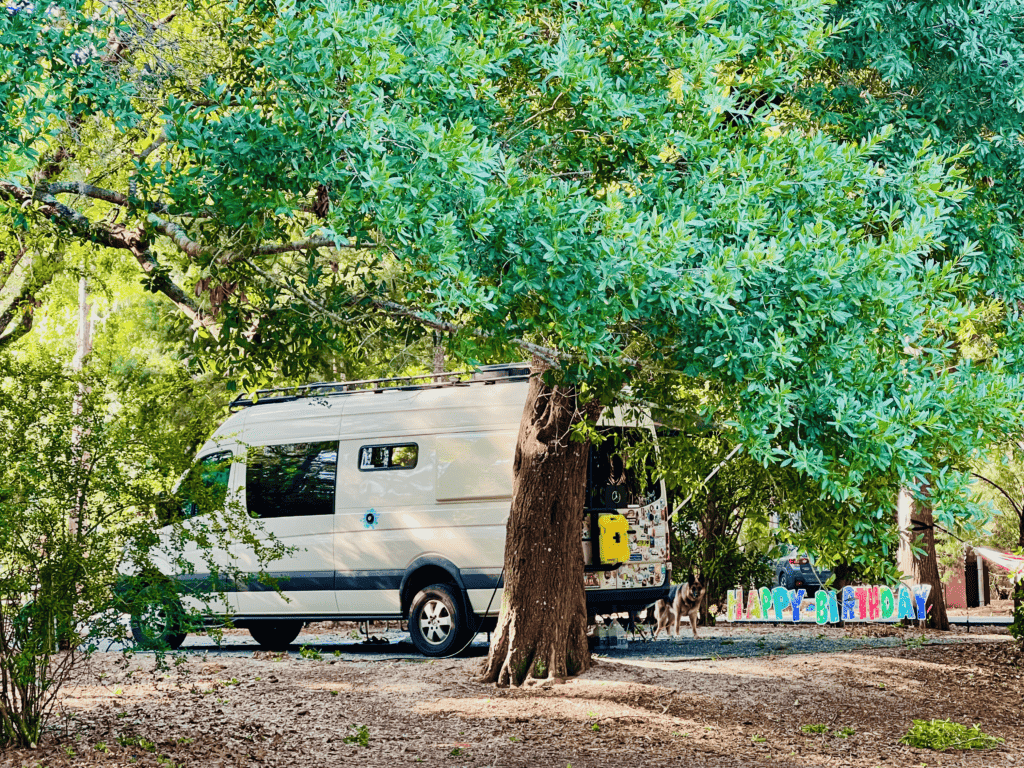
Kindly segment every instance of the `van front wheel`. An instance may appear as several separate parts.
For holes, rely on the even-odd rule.
[[[454,588],[449,584],[439,583],[426,587],[417,593],[412,602],[409,615],[409,629],[412,640],[417,649],[425,656],[436,657],[451,655],[459,652],[466,643],[469,633],[467,618]]]
[[[151,585],[144,589],[130,615],[130,628],[137,647],[144,650],[177,650],[186,639],[185,624],[185,613],[177,597],[170,593],[168,588],[161,589],[160,585]]]

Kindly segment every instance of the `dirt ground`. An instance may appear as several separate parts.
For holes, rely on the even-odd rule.
[[[947,613],[949,617],[958,616],[970,616],[974,617],[997,616],[1011,616],[1013,612],[1013,599],[1000,599],[996,598],[991,600],[989,604],[982,606],[971,608],[947,608]]]
[[[324,768],[352,764],[369,768],[411,765],[588,768],[627,766],[900,766],[1024,766],[1024,658],[1014,644],[999,636],[951,645],[920,645],[918,631],[900,647],[841,653],[677,662],[597,658],[594,667],[578,679],[530,690],[500,690],[473,680],[482,658],[431,661],[390,656],[374,662],[323,654],[320,659],[258,652],[234,656],[177,655],[169,670],[156,670],[152,656],[98,655],[64,693],[59,717],[40,750],[0,752],[0,765],[59,767],[177,766]],[[940,753],[900,746],[897,742],[915,719],[950,718],[1006,740],[994,750]],[[805,734],[801,725],[826,725],[827,734]]]

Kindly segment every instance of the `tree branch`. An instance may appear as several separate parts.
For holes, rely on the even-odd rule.
[[[974,477],[987,483],[995,488],[1006,498],[1015,514],[1019,517],[1024,516],[1024,511],[1014,500],[1006,490],[996,483],[988,478],[974,472],[969,473]]]
[[[39,210],[60,226],[89,241],[117,250],[126,250],[132,253],[146,274],[150,276],[150,286],[168,297],[189,319],[215,333],[213,317],[203,312],[158,264],[149,249],[149,244],[140,230],[130,229],[120,225],[93,222],[83,215],[59,202],[51,195],[39,192],[33,192],[8,181],[0,181],[0,200],[5,199],[13,201],[23,207],[35,202]],[[175,239],[175,234],[191,244],[177,226],[150,214],[150,216],[162,225],[159,229]]]
[[[6,252],[0,251],[0,265],[3,269],[3,275],[0,281],[0,289],[2,289],[7,281],[14,273],[19,263],[29,250],[25,247],[21,247],[16,254],[8,260]]]
[[[202,310],[170,277],[166,269],[159,265],[149,248],[149,244],[143,241],[137,247],[130,249],[149,279],[149,286],[152,290],[161,292],[175,304],[194,324],[206,328],[214,338],[219,338],[219,332],[216,327],[215,318]]]
[[[0,181],[0,199],[11,200],[22,206],[35,202],[41,212],[73,232],[91,241],[111,248],[131,251],[146,273],[152,277],[152,287],[167,295],[192,321],[212,330],[213,319],[201,311],[159,266],[151,254],[142,232],[103,223],[94,223],[82,214],[59,202],[49,191],[51,186],[63,192],[78,192],[87,188],[97,195],[103,194],[128,204],[130,198],[76,182],[58,185],[47,185],[44,190],[31,191],[9,181]],[[453,333],[469,333],[480,338],[489,338],[493,334],[440,320],[395,302],[367,297],[365,301],[384,313],[394,317],[403,317],[435,330]],[[190,238],[180,226],[149,212],[145,221],[157,231],[170,238],[176,247],[192,259],[199,259],[207,250]],[[335,242],[328,238],[310,238],[289,243],[258,246],[254,252],[260,256],[319,248],[337,248]],[[511,339],[510,343],[539,358],[552,367],[557,367],[561,356],[556,350],[521,339]],[[297,292],[297,297],[307,306],[336,321],[345,322],[343,318],[304,292]],[[267,272],[242,255],[228,255],[224,263],[242,260],[264,278],[276,282]],[[374,243],[343,246],[356,249],[382,246]]]
[[[0,335],[0,349],[9,346],[28,333],[33,328],[34,314],[34,306],[30,303],[25,309],[19,324],[14,330],[5,336]]]
[[[152,225],[155,229],[169,237],[180,250],[193,259],[199,258],[203,252],[202,247],[196,242],[190,239],[181,227],[174,223],[161,218],[150,212],[145,220]]]
[[[366,250],[383,247],[376,243],[361,243],[337,245],[335,241],[329,238],[320,237],[280,244],[271,244],[257,247],[254,252],[261,255],[268,255],[320,248]]]
[[[488,339],[491,335],[478,329],[471,329],[434,318],[422,312],[391,301],[369,297],[363,297],[351,303],[365,302],[389,316],[409,319],[434,330],[453,333],[468,332],[475,336]],[[303,291],[296,291],[293,286],[283,285],[265,270],[247,260],[248,266],[267,280],[293,292],[299,300],[311,309],[336,322],[347,323],[348,319],[329,309],[325,305]],[[557,350],[545,347],[520,339],[512,339],[510,343],[538,357],[551,367],[557,367],[560,356]]]
[[[150,155],[164,144],[167,140],[166,126],[164,127],[154,141],[137,155],[137,159],[140,161],[145,161]]]
[[[9,200],[24,208],[33,202],[38,203],[38,210],[53,221],[63,226],[75,234],[95,243],[117,249],[126,248],[125,237],[126,229],[122,226],[114,226],[103,223],[95,223],[80,213],[59,202],[55,197],[44,192],[34,192],[7,180],[0,180],[0,200]]]
[[[76,194],[93,199],[101,200],[116,205],[127,207],[134,207],[166,214],[170,210],[166,204],[142,200],[130,195],[126,195],[110,190],[98,187],[81,181],[75,182],[61,182],[44,185],[37,185],[36,191],[43,194],[55,195],[64,194]]]

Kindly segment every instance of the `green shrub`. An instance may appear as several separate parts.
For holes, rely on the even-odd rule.
[[[369,747],[369,734],[368,727],[364,725],[358,726],[350,726],[356,729],[355,733],[347,735],[342,739],[343,743],[356,744],[362,747]]]
[[[196,440],[178,406],[199,402],[198,385],[188,377],[137,372],[120,378],[96,369],[74,374],[58,357],[31,358],[0,355],[0,746],[37,747],[59,691],[77,664],[98,648],[100,638],[127,639],[121,617],[124,612],[139,615],[156,600],[178,602],[179,585],[166,579],[156,580],[152,553],[161,540],[156,531],[161,524],[172,524],[161,553],[181,572],[189,569],[182,557],[187,541],[195,541],[202,558],[212,562],[211,548],[224,546],[232,539],[255,543],[261,564],[285,548],[256,541],[252,520],[211,506],[211,498],[190,497],[191,533],[181,521],[155,514],[161,498],[173,499],[168,490],[191,462]],[[179,610],[169,631],[180,634],[190,630],[199,616]],[[220,584],[209,584],[194,596],[207,605]],[[209,431],[214,425],[209,413],[194,405]],[[137,575],[130,578],[118,575],[124,569]]]
[[[899,743],[913,747],[944,751],[950,749],[989,749],[1003,743],[1003,739],[985,734],[975,725],[970,727],[948,720],[913,720],[912,726],[905,736],[901,738]]]

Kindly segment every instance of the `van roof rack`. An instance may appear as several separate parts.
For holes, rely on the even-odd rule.
[[[494,384],[499,381],[523,381],[529,379],[530,367],[527,362],[481,366],[473,370],[425,374],[411,376],[337,382],[320,382],[290,387],[281,387],[259,390],[253,393],[243,393],[230,402],[229,410],[234,411],[257,405],[292,401],[304,398],[323,397],[353,394],[359,392],[411,391],[456,386],[464,386],[474,383]]]

